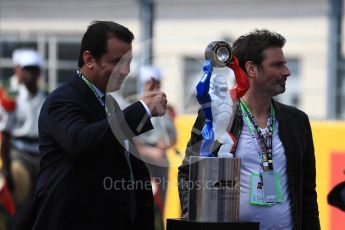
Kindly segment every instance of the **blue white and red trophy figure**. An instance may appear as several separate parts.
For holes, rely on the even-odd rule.
[[[238,59],[232,53],[232,47],[227,43],[223,41],[214,41],[209,44],[205,51],[205,62],[203,68],[204,73],[196,88],[197,92],[197,99],[202,108],[206,118],[206,122],[202,130],[202,142],[200,150],[200,156],[211,157],[233,157],[232,150],[234,142],[229,132],[233,121],[233,117],[234,105],[237,100],[242,97],[249,87],[249,83],[246,75],[239,65]],[[220,74],[212,75],[213,69],[215,67],[221,68],[223,67],[227,67],[233,70],[236,82],[234,86],[229,90],[227,78],[228,76]],[[219,152],[215,154],[213,150],[215,143],[220,144]]]

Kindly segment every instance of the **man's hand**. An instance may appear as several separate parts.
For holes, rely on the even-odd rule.
[[[157,116],[161,116],[165,114],[167,106],[167,99],[165,93],[156,89],[155,90],[155,86],[154,79],[151,78],[148,90],[144,91],[143,96],[142,94],[141,100],[147,105],[150,110],[153,117]]]

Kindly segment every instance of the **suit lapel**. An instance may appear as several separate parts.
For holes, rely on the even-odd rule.
[[[71,83],[74,88],[79,92],[87,103],[86,104],[90,106],[95,113],[95,116],[100,120],[106,118],[106,115],[104,107],[102,106],[94,94],[91,90],[81,78],[77,75],[76,75],[71,79]]]

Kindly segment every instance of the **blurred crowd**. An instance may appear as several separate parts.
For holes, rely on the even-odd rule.
[[[0,219],[7,223],[2,223],[4,227],[11,226],[12,217],[16,211],[20,209],[32,199],[35,189],[35,182],[38,172],[41,155],[39,150],[38,131],[38,119],[39,113],[45,99],[45,95],[39,86],[41,71],[44,63],[42,57],[37,51],[32,49],[22,48],[14,51],[12,56],[13,66],[13,75],[7,78],[2,79],[0,87],[0,120],[1,142],[1,183],[0,190],[2,195],[1,202],[2,215],[7,217]]]

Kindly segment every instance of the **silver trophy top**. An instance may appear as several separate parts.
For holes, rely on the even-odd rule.
[[[210,43],[209,44],[205,51],[205,59],[207,60],[211,60],[214,67],[224,67],[228,65],[231,61],[232,57],[232,48],[227,42],[221,41],[214,41]]]

